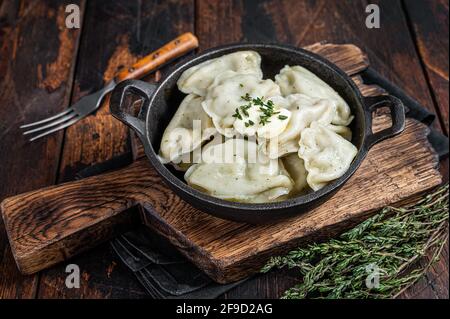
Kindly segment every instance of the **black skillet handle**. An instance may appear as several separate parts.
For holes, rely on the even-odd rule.
[[[383,140],[394,136],[402,132],[405,127],[405,109],[401,100],[393,96],[387,95],[381,95],[383,96],[369,97],[364,98],[366,122],[367,123],[366,130],[366,137],[364,145],[368,151],[371,147],[375,144]],[[374,133],[373,134],[372,127],[373,112],[377,109],[383,107],[388,107],[390,110],[392,121],[392,126],[381,131]]]
[[[113,116],[123,122],[134,130],[145,145],[146,142],[146,128],[145,123],[146,119],[146,115],[151,97],[156,88],[156,85],[137,80],[125,80],[117,85],[112,92],[110,103],[110,110]],[[127,93],[131,93],[136,95],[143,99],[142,107],[138,115],[134,116],[131,109],[132,105],[126,105],[129,104],[125,102]]]

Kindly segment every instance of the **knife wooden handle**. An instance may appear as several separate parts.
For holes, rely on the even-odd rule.
[[[173,59],[181,56],[198,47],[198,40],[191,32],[187,32],[166,44],[159,49],[142,58],[130,67],[122,68],[115,77],[117,83],[127,79],[139,79]]]

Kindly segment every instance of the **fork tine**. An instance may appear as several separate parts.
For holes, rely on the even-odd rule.
[[[26,131],[22,134],[25,135],[30,134],[35,132],[43,130],[54,126],[58,124],[62,123],[71,119],[77,115],[75,112],[73,112],[50,123],[36,128],[31,130]]]
[[[20,126],[20,128],[26,128],[31,126],[35,126],[41,124],[51,121],[65,115],[69,113],[74,109],[72,108],[68,108],[68,109],[61,112],[53,116],[46,118],[42,120],[26,124]]]
[[[58,126],[44,132],[34,137],[33,137],[29,140],[30,142],[35,140],[52,133],[65,128],[75,123],[84,117],[80,116],[77,116],[69,121],[62,124]]]

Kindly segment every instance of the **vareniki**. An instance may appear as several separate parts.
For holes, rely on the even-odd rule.
[[[177,83],[179,90],[187,94],[163,134],[159,153],[162,161],[186,172],[184,178],[189,185],[209,195],[231,201],[250,203],[263,203],[283,200],[319,190],[332,181],[342,176],[346,173],[357,153],[357,148],[351,143],[352,135],[349,125],[353,119],[350,108],[344,99],[324,81],[302,66],[284,66],[274,80],[263,78],[260,55],[253,51],[239,51],[206,61],[184,71]],[[187,164],[186,159],[194,161]]]

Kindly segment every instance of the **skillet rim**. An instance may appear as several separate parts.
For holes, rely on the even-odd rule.
[[[320,64],[322,68],[327,68],[338,75],[350,88],[359,103],[356,107],[360,107],[362,114],[366,115],[367,111],[361,93],[356,85],[347,74],[333,63],[326,59],[318,55],[307,50],[284,44],[268,43],[235,43],[211,48],[177,63],[168,72],[164,79],[156,88],[149,100],[145,116],[145,124],[146,154],[152,165],[168,184],[176,189],[176,191],[202,202],[210,207],[218,206],[228,210],[234,210],[237,214],[240,211],[253,211],[260,214],[268,213],[272,214],[277,213],[283,216],[283,210],[291,208],[301,208],[332,195],[338,189],[354,174],[367,154],[368,150],[366,146],[367,128],[367,120],[365,115],[360,118],[364,120],[361,126],[362,135],[361,144],[356,155],[349,168],[344,175],[328,184],[320,190],[277,202],[261,203],[254,204],[229,201],[211,196],[195,189],[190,186],[184,181],[174,175],[165,165],[160,162],[149,138],[149,116],[153,104],[157,96],[164,93],[163,90],[166,89],[166,85],[172,78],[180,76],[182,71],[197,64],[207,60],[209,55],[211,59],[217,57],[214,55],[226,54],[241,50],[251,50],[257,48],[271,49],[275,51],[284,51],[293,54],[302,55]],[[273,216],[274,219],[282,216]]]

